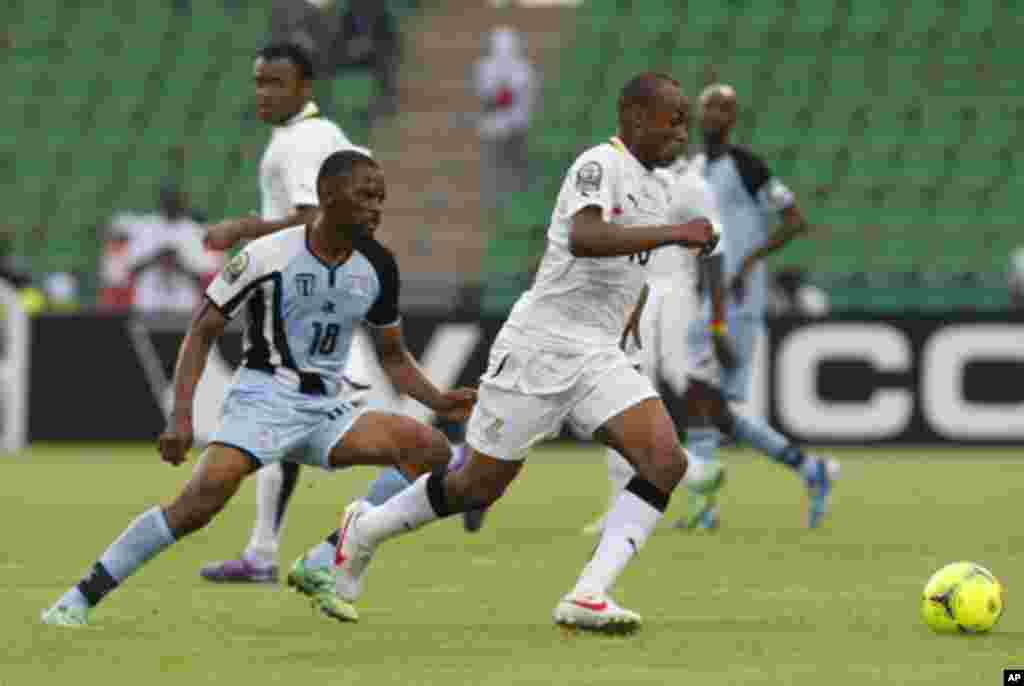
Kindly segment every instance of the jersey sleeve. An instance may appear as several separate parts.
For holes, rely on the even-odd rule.
[[[400,277],[397,263],[391,252],[372,239],[359,246],[373,266],[378,276],[380,289],[376,299],[364,318],[369,325],[376,327],[387,327],[396,325],[400,319],[399,303],[400,283]]]
[[[613,166],[609,155],[600,146],[587,151],[571,166],[563,185],[562,211],[566,217],[572,217],[585,207],[594,206],[601,208],[603,216],[608,219],[614,205],[614,188],[616,181],[614,177],[617,167]]]
[[[325,159],[338,149],[338,143],[329,136],[318,135],[302,137],[294,141],[287,153],[281,156],[283,186],[291,207],[319,205],[316,182],[320,167]]]
[[[246,248],[229,261],[223,269],[207,288],[206,297],[229,319],[233,318],[259,285],[269,277],[254,258],[250,248]]]
[[[775,177],[767,165],[761,158],[745,148],[735,147],[731,151],[745,189],[766,212],[779,212],[793,205],[795,201],[795,196],[783,182]]]

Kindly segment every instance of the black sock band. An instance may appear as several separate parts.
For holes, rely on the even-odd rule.
[[[336,529],[325,539],[326,543],[331,545],[337,547],[340,541],[340,529]]]
[[[448,502],[445,486],[446,469],[440,469],[432,472],[428,478],[426,484],[426,489],[429,502],[435,513],[440,518],[448,517],[453,513]]]
[[[666,512],[670,499],[670,494],[665,494],[650,482],[638,476],[634,476],[626,486],[626,491],[630,492],[662,513]]]
[[[97,562],[89,574],[84,577],[77,585],[78,589],[86,599],[90,606],[95,606],[109,593],[115,589],[119,584],[101,563]]]

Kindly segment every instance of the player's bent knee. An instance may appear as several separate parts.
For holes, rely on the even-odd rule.
[[[425,462],[435,467],[446,466],[449,461],[451,454],[450,444],[444,434],[432,427],[418,423],[411,439],[412,450],[409,456],[412,460]]]
[[[468,461],[460,470],[450,473],[448,482],[451,496],[470,508],[481,507],[492,504],[502,497],[509,484],[513,481],[519,470],[521,464],[491,460],[484,462],[478,457]]]
[[[665,448],[658,450],[653,454],[650,462],[651,466],[651,473],[648,477],[653,484],[669,494],[683,478],[687,467],[686,453],[677,445],[670,448]]]

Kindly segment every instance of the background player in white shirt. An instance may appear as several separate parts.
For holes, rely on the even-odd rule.
[[[720,254],[699,259],[691,250],[678,246],[669,246],[655,252],[650,260],[647,289],[630,317],[630,323],[619,345],[629,353],[637,366],[657,384],[663,381],[676,397],[682,397],[687,390],[689,353],[686,346],[687,334],[692,320],[698,317],[700,305],[697,295],[699,271],[720,259]],[[715,197],[702,174],[688,159],[681,159],[665,172],[672,178],[672,204],[669,210],[669,221],[682,223],[700,217],[708,217],[720,237],[723,231]],[[697,459],[687,445],[690,460],[685,480],[688,489],[705,489],[720,479],[721,467],[717,462],[705,462]],[[607,452],[609,479],[611,483],[611,505],[636,472],[629,462],[612,447]],[[593,534],[602,532],[605,519],[604,515],[584,528],[584,533]],[[720,317],[724,310],[721,289],[717,288],[713,304]],[[686,421],[687,417],[676,417],[677,421]],[[732,352],[727,348],[721,354],[728,355]]]
[[[724,225],[724,276],[728,284],[729,296],[727,318],[711,317],[705,308],[701,318],[693,322],[688,340],[692,380],[687,398],[705,408],[710,425],[689,429],[688,448],[706,459],[714,460],[720,433],[760,450],[774,461],[795,470],[808,490],[808,527],[816,528],[827,514],[833,482],[839,471],[838,461],[807,454],[761,419],[734,412],[729,402],[744,402],[748,396],[756,346],[763,324],[767,295],[767,275],[763,260],[809,228],[794,194],[773,174],[762,159],[747,149],[728,142],[737,118],[736,92],[729,84],[715,84],[707,87],[700,96],[701,122],[706,149],[694,159],[716,197]],[[717,509],[697,496],[687,524],[713,528],[717,526]],[[735,351],[735,365],[723,366],[711,348],[712,335],[729,338]]]
[[[339,150],[354,149],[367,152],[353,144],[335,123],[321,116],[312,96],[314,71],[311,60],[300,47],[290,44],[275,44],[260,50],[254,63],[255,106],[258,119],[274,127],[260,163],[261,215],[222,220],[208,229],[207,244],[214,248],[226,250],[243,240],[253,240],[286,228],[310,223],[318,214],[316,179],[321,165],[328,156]],[[211,581],[244,582],[276,582],[278,574],[278,549],[286,512],[299,477],[300,465],[292,462],[280,462],[260,469],[257,475],[257,514],[250,542],[240,558],[210,564],[201,568],[201,575]],[[358,400],[356,394],[365,388],[365,373],[351,367],[346,370],[348,400]]]
[[[628,311],[643,289],[652,250],[682,244],[711,249],[717,241],[706,217],[683,224],[668,224],[673,185],[660,170],[676,161],[686,145],[689,105],[675,80],[666,75],[647,73],[626,83],[619,98],[620,137],[584,152],[568,171],[551,218],[547,248],[532,288],[521,296],[491,348],[489,366],[481,381],[478,402],[469,423],[467,440],[473,451],[460,469],[426,475],[383,505],[370,508],[360,501],[347,507],[338,548],[338,592],[342,599],[355,602],[362,590],[364,577],[377,544],[434,521],[497,500],[520,470],[530,446],[559,430],[565,421],[624,454],[638,472],[613,505],[602,538],[574,589],[556,605],[555,622],[592,630],[633,631],[641,625],[641,616],[617,606],[607,595],[618,576],[654,530],[687,466],[686,458],[670,418],[647,377],[637,372],[618,346]]]

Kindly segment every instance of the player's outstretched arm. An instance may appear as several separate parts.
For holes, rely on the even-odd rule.
[[[799,235],[809,232],[810,227],[798,203],[795,201],[780,212],[782,220],[778,227],[771,233],[765,243],[746,257],[729,288],[738,298],[742,299],[747,277],[759,261],[763,259],[782,248]]]
[[[166,429],[159,439],[159,449],[162,459],[174,465],[182,464],[191,446],[193,437],[193,427],[192,416],[195,391],[206,364],[212,345],[223,333],[230,321],[207,299],[196,315],[180,348],[173,379],[174,399],[173,410]]]
[[[401,326],[397,324],[392,326],[382,327],[370,327],[370,331],[381,366],[392,383],[399,392],[408,395],[442,416],[455,421],[460,421],[468,417],[476,398],[476,391],[468,388],[462,388],[443,393],[427,378],[405,346]]]
[[[318,207],[306,205],[295,207],[290,214],[281,220],[273,221],[265,220],[257,216],[252,216],[226,219],[210,226],[204,239],[204,243],[208,248],[216,250],[228,250],[241,241],[247,241],[254,240],[286,228],[311,223],[318,213]]]
[[[582,209],[574,216],[569,238],[569,248],[573,256],[595,258],[625,256],[648,251],[667,245],[674,244],[703,248],[708,253],[717,242],[712,225],[706,218],[700,218],[681,224],[653,226],[634,226],[626,227],[607,222],[603,219],[601,209],[596,206],[589,206]]]

